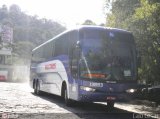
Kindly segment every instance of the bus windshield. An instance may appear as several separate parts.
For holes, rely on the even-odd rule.
[[[102,31],[98,30],[89,31],[91,30],[86,31],[82,33],[81,32],[82,50],[82,56],[80,64],[80,77],[85,79],[94,79],[115,80],[130,80],[134,79],[135,73],[135,49],[132,35],[128,33],[118,32],[112,32],[101,30]]]

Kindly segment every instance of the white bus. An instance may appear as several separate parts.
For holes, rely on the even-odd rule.
[[[70,30],[63,33],[51,39],[37,47],[33,49],[32,53],[32,57],[30,73],[31,74],[30,83],[33,88],[35,93],[38,94],[42,91],[64,97],[65,102],[68,106],[72,104],[72,100],[86,102],[107,102],[108,107],[113,107],[115,101],[125,100],[132,99],[136,90],[137,86],[137,73],[136,56],[136,52],[134,40],[133,35],[129,32],[124,30],[118,29],[113,29],[104,27],[92,26],[84,26],[79,28]]]

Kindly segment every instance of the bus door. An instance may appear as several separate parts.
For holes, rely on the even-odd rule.
[[[78,46],[74,47],[73,47],[72,51],[71,62],[71,75],[72,79],[71,84],[71,93],[69,93],[73,96],[70,96],[74,98],[72,99],[77,99],[78,97],[78,86],[79,82],[78,84],[79,72],[79,66],[80,52],[80,50],[81,52],[80,47],[76,47]]]

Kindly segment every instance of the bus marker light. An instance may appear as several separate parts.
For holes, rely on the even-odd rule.
[[[81,88],[79,89],[84,90],[88,92],[94,92],[96,89],[88,87],[82,86],[79,87]]]
[[[137,91],[137,89],[129,89],[125,91],[128,93],[133,93]]]

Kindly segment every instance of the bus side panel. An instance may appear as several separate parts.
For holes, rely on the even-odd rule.
[[[54,61],[50,61],[43,63],[39,64],[37,68],[37,73],[39,74],[39,78],[41,87],[41,90],[46,92],[58,95],[61,95],[61,90],[62,82],[65,80],[68,85],[68,79],[67,74],[65,68],[63,64],[60,60],[52,60]]]
[[[44,73],[40,74],[39,78],[40,84],[40,89],[45,92],[52,93],[58,95],[60,95],[60,89],[58,85],[56,84],[60,84],[62,82],[62,78],[61,77],[58,73],[54,72],[50,72],[48,73]]]

